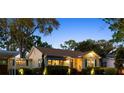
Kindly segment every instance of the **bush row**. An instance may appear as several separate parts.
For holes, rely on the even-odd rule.
[[[95,74],[96,75],[116,75],[117,73],[117,69],[115,68],[109,68],[103,67],[105,68],[101,67],[96,67],[94,68]],[[93,68],[85,68],[87,69],[82,69],[81,74],[84,75],[90,75],[91,69]]]
[[[49,75],[69,75],[67,74],[73,75],[77,75],[78,73],[79,72],[75,69],[70,69],[70,73],[68,73],[69,67],[67,66],[47,66],[46,69],[47,67],[46,74]],[[35,68],[31,69],[27,68],[20,68],[23,69],[24,73],[24,75],[42,75],[43,73],[43,69],[41,68]],[[19,68],[17,71],[17,75],[20,75]]]
[[[83,70],[79,73],[76,69],[72,69],[71,67],[70,72],[67,71],[69,71],[69,67],[65,66],[47,66],[46,69],[47,67],[46,74],[49,75],[69,75],[67,74],[74,75],[90,75],[91,73],[92,68],[91,68],[81,69]],[[95,75],[116,75],[117,73],[117,69],[115,68],[107,68],[103,67],[105,68],[99,67],[95,67],[94,69]],[[30,69],[26,68],[22,68],[24,71],[24,75],[42,75],[43,73],[43,69],[41,68],[36,68]],[[17,72],[18,76],[20,74],[18,69]]]
[[[24,73],[22,74],[27,75],[42,75],[43,71],[43,69],[41,68],[31,68],[33,69],[25,68],[20,68],[23,69]],[[15,74],[19,75],[22,73],[19,72],[19,68],[16,72],[18,72]]]
[[[47,74],[50,75],[66,75],[68,71],[68,66],[47,66]]]

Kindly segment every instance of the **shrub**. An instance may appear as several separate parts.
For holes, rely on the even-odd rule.
[[[94,68],[95,72],[95,75],[104,75],[104,69],[100,67],[96,67]]]
[[[100,67],[96,67],[94,68],[95,74],[96,75],[116,75],[117,73],[117,69],[115,68],[106,68]],[[81,74],[86,75],[90,75],[91,74],[90,71],[91,73],[91,68],[85,68],[87,69],[82,69],[82,70]]]
[[[68,70],[68,66],[47,66],[47,74],[50,75],[67,75]]]
[[[89,68],[82,69],[81,74],[84,75],[90,75],[91,69],[93,68],[87,67]]]
[[[32,74],[35,75],[42,75],[43,74],[43,70],[45,69],[42,68],[33,68],[32,70]]]
[[[121,47],[117,49],[115,59],[116,60],[115,63],[116,68],[121,69],[119,68],[123,68],[124,58],[124,48],[122,47]]]
[[[27,68],[19,68],[21,69],[23,69],[24,73],[24,75],[42,75],[43,71],[43,69],[41,68],[31,68],[33,69]],[[21,73],[20,73],[18,68],[16,71],[17,76],[18,75],[21,75]]]
[[[116,75],[117,73],[117,69],[115,68],[104,68],[105,74],[106,75]]]
[[[79,73],[76,69],[72,68],[71,67],[71,71],[70,75],[78,75]]]
[[[95,74],[98,75],[116,75],[117,73],[117,69],[116,68],[112,68],[102,67],[97,67],[93,68],[95,69]]]
[[[21,69],[24,70],[23,71],[23,75],[32,75],[32,70],[28,68],[21,68],[20,69],[17,69],[16,72],[17,75],[21,75],[22,74],[18,71]]]

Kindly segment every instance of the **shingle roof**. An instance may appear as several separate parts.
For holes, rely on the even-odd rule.
[[[75,58],[79,57],[83,57],[81,56],[85,54],[89,52],[74,51],[67,50],[57,49],[49,48],[37,47],[37,49],[38,49],[43,53],[48,55],[49,56],[60,56],[61,57],[66,56],[67,58],[67,56]]]
[[[11,58],[9,57],[14,57],[20,53],[16,51],[12,51],[0,50],[0,59]]]

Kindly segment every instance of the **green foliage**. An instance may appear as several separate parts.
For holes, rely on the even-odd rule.
[[[19,49],[21,57],[24,57],[26,52],[26,51],[30,50],[32,46],[39,46],[43,45],[41,43],[41,38],[38,36],[34,35],[35,32],[38,31],[43,34],[46,35],[50,34],[54,29],[58,29],[59,25],[59,23],[56,19],[52,18],[9,18],[5,19],[1,18],[0,21],[0,47],[5,48],[8,50],[14,50]]]
[[[103,58],[105,58],[108,53],[112,50],[114,49],[113,44],[111,41],[101,40],[96,41],[94,40],[88,39],[88,40],[80,42],[78,44],[76,48],[76,50],[83,51],[81,52],[89,51],[93,50],[94,51],[98,54]]]
[[[50,48],[52,48],[52,45],[50,45],[46,42],[43,42],[41,45],[41,47]]]
[[[43,71],[43,68],[31,68],[33,69],[27,68],[20,68],[23,69],[24,73],[24,75],[42,75]],[[17,69],[16,72],[17,75],[20,75],[19,69]]]
[[[105,74],[106,75],[117,75],[117,69],[115,68],[104,68]]]
[[[21,75],[20,71],[21,70],[19,69],[23,70],[23,74],[26,75],[32,75],[32,70],[28,68],[22,68],[18,69],[17,68],[16,73],[17,75]]]
[[[72,40],[68,40],[70,41],[65,41],[64,44],[60,44],[61,48],[68,50],[74,50],[77,46],[77,45],[76,41]]]
[[[115,58],[116,59],[115,64],[116,68],[122,68],[124,63],[124,48],[122,47],[120,47],[119,49],[118,47]]]
[[[104,18],[106,19],[102,19],[109,25],[109,28],[112,32],[113,30],[113,41],[117,43],[119,43],[119,42],[123,44],[124,42],[124,18]]]
[[[47,74],[50,75],[67,75],[68,70],[68,66],[47,66]]]
[[[93,68],[90,67],[86,67],[88,68],[82,69],[81,74],[84,75],[90,75],[91,69]]]
[[[96,75],[116,75],[117,73],[117,69],[115,68],[109,68],[103,67],[105,68],[101,67],[96,67],[94,68],[95,74]],[[81,74],[84,75],[90,75],[90,72],[92,68],[85,68],[87,69],[82,69],[82,70]]]

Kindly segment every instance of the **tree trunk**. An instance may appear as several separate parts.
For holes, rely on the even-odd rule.
[[[19,49],[20,54],[20,58],[23,58],[22,46],[20,46]]]

